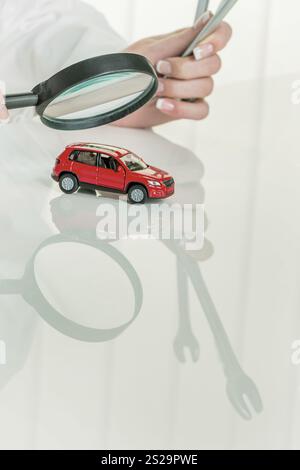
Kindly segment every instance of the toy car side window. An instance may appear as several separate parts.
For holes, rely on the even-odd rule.
[[[106,168],[105,160],[105,156],[104,156],[101,154],[99,154],[99,167],[104,168]]]
[[[79,151],[73,151],[69,156],[69,160],[72,161],[77,161],[77,159]]]
[[[79,163],[86,164],[86,165],[93,166],[97,166],[97,152],[80,151],[76,160],[78,164]]]
[[[99,166],[105,169],[111,170],[115,170],[116,169],[118,165],[115,159],[111,156],[105,154],[101,154],[100,157],[100,161]]]
[[[110,166],[110,161],[111,157],[105,154],[101,154],[100,163],[101,161],[100,166],[105,169],[111,169]]]

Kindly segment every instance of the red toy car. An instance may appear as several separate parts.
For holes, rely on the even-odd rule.
[[[88,143],[81,143],[68,146],[60,156],[56,159],[56,163],[52,174],[52,178],[59,183],[61,190],[65,193],[70,194],[76,192],[79,187],[85,187],[119,193],[128,194],[129,203],[145,203],[148,198],[153,199],[159,199],[166,198],[174,194],[175,185],[174,180],[168,173],[157,168],[148,165],[140,158],[128,150],[107,145]]]

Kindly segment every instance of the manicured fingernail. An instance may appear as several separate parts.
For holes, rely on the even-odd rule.
[[[208,11],[204,13],[200,17],[196,22],[193,27],[196,31],[197,30],[204,25],[205,25],[210,18],[211,13]]]
[[[165,99],[158,99],[156,105],[157,109],[161,110],[162,111],[171,111],[175,109],[175,105],[170,101]]]
[[[163,75],[167,75],[171,73],[172,72],[172,68],[170,62],[162,60],[158,62],[156,67],[158,72]]]
[[[203,45],[196,47],[193,52],[196,61],[199,61],[205,58],[211,56],[214,50],[214,46],[211,44],[203,44]]]
[[[162,80],[159,80],[157,93],[160,94],[162,94],[163,93],[165,88],[164,84]]]

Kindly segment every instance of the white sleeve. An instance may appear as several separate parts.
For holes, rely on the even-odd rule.
[[[0,7],[0,79],[6,82],[7,93],[30,91],[34,86],[65,67],[81,60],[103,54],[117,52],[126,47],[125,41],[111,28],[102,14],[90,6],[79,0],[25,0],[1,0]]]

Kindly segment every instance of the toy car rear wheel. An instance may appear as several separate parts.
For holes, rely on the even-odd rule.
[[[77,178],[72,174],[69,173],[62,175],[59,180],[59,186],[62,191],[67,194],[71,194],[76,192],[79,188],[79,184]]]
[[[146,189],[141,185],[135,185],[130,188],[130,189],[128,193],[128,199],[131,204],[143,204],[147,201],[148,195]]]

